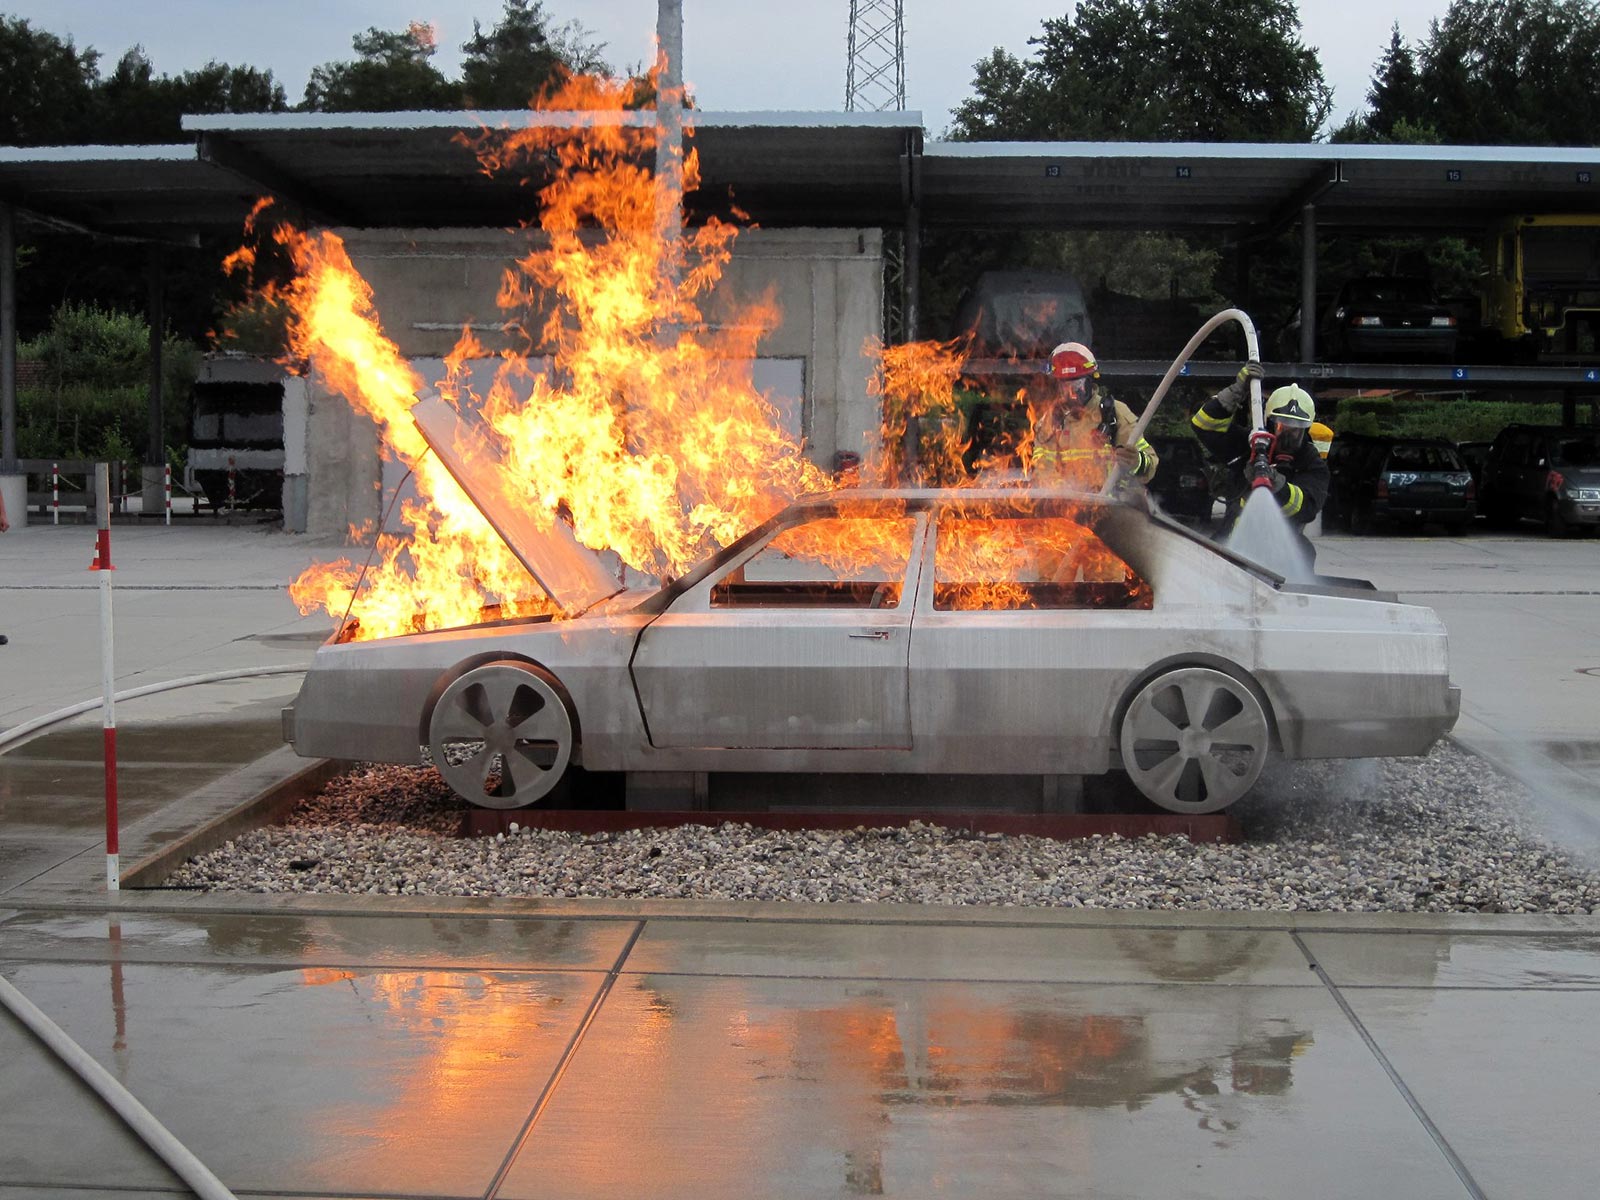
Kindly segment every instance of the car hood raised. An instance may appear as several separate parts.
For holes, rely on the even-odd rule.
[[[427,395],[411,408],[412,417],[426,442],[491,525],[548,595],[570,616],[586,610],[623,590],[617,578],[604,566],[596,552],[579,543],[569,525],[554,516],[542,521],[530,510],[526,490],[519,491],[505,466],[504,458],[479,422],[461,413],[437,395]]]

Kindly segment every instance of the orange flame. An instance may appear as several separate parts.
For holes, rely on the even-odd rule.
[[[460,408],[476,407],[503,455],[495,469],[524,485],[536,519],[568,521],[578,540],[652,576],[676,575],[804,493],[828,489],[834,482],[782,427],[776,408],[750,380],[758,344],[780,319],[770,297],[746,303],[733,319],[708,328],[700,305],[730,259],[738,229],[715,218],[691,229],[678,229],[666,184],[645,161],[657,144],[652,116],[631,111],[643,94],[638,84],[582,76],[566,79],[539,107],[571,115],[513,130],[486,130],[469,140],[485,173],[519,170],[546,181],[539,191],[539,226],[526,253],[505,270],[497,298],[516,349],[504,351],[483,396],[468,393],[464,365],[489,353],[466,331],[449,356],[441,393]],[[371,291],[334,233],[307,235],[280,224],[273,235],[292,258],[297,275],[281,297],[289,304],[291,353],[314,364],[322,382],[378,423],[386,450],[414,471],[420,502],[402,506],[407,535],[379,535],[366,576],[349,560],[309,568],[290,589],[301,611],[344,616],[360,586],[359,624],[345,633],[367,639],[554,609],[425,443],[409,416],[423,382],[383,332]],[[869,347],[881,365],[870,390],[883,398],[882,443],[862,475],[871,482],[951,486],[971,482],[962,458],[969,441],[955,393],[968,346],[959,341]],[[901,521],[838,521],[833,529],[792,536],[786,550],[835,564],[891,569],[897,561]],[[1005,549],[976,550],[967,567],[1004,567]],[[692,150],[682,158],[683,188],[697,185],[698,163]],[[248,248],[229,258],[232,269],[249,269],[254,259]]]

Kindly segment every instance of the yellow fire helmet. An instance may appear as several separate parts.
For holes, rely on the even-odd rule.
[[[1296,384],[1290,384],[1278,388],[1271,393],[1264,406],[1263,419],[1268,420],[1277,419],[1280,423],[1308,428],[1315,419],[1315,404],[1310,394]]]
[[[1309,437],[1320,456],[1325,460],[1328,456],[1335,431],[1321,422],[1313,422],[1308,431]]]

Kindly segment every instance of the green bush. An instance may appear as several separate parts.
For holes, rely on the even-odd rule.
[[[1327,422],[1339,433],[1442,438],[1455,442],[1491,440],[1504,426],[1514,423],[1559,424],[1563,413],[1559,402],[1498,401],[1457,397],[1384,397],[1347,398],[1339,402],[1337,414]]]
[[[143,316],[69,302],[56,309],[49,330],[19,348],[19,357],[44,363],[43,386],[18,389],[18,450],[21,457],[56,459],[88,458],[137,463],[143,456],[148,437],[149,327]],[[164,445],[169,448],[187,445],[192,407],[191,393],[200,355],[194,344],[170,335],[162,341]]]

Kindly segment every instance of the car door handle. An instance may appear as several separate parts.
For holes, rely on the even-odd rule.
[[[886,629],[876,629],[849,633],[849,637],[855,639],[886,640],[890,637],[890,631]]]

